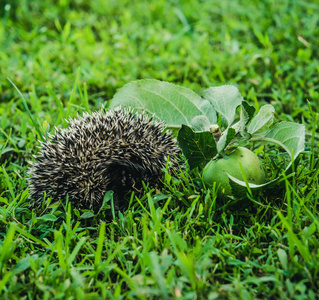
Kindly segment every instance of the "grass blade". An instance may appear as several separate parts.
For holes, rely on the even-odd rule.
[[[100,230],[99,235],[97,248],[95,253],[95,257],[94,264],[96,270],[100,264],[101,260],[102,253],[104,240],[105,232],[106,223],[104,222],[102,222],[100,228]]]
[[[44,136],[45,136],[42,130],[37,123],[28,107],[27,103],[23,95],[14,83],[8,78],[7,78],[10,83],[11,83],[18,93],[22,101],[23,105],[29,116],[35,128],[39,135],[41,140],[43,141],[45,140]]]

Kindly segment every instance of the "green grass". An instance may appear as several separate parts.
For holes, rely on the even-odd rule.
[[[177,1],[78,0],[42,1],[1,1],[0,13],[0,299],[273,299],[319,299],[319,183],[318,135],[319,81],[319,32],[318,5],[313,1],[291,0],[239,1]],[[92,111],[106,105],[117,90],[130,80],[152,78],[173,82],[200,92],[208,87],[229,83],[237,85],[246,100],[257,107],[269,102],[276,108],[276,120],[289,120],[305,124],[307,132],[306,148],[293,176],[286,181],[281,190],[251,198],[247,206],[229,207],[216,198],[216,193],[204,186],[199,172],[183,172],[179,178],[171,178],[167,173],[164,190],[159,191],[145,189],[145,195],[138,199],[132,195],[130,208],[111,221],[105,222],[103,215],[77,210],[69,205],[46,207],[40,210],[29,208],[27,181],[28,162],[37,153],[40,139],[53,131],[55,126],[67,126],[65,119],[85,111]],[[270,147],[260,147],[258,151],[270,179],[285,166],[285,157]],[[16,85],[22,97],[7,78]]]

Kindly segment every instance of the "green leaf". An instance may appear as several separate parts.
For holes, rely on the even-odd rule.
[[[16,265],[14,267],[12,271],[14,274],[18,274],[26,270],[30,267],[30,260],[36,260],[39,256],[37,254],[33,254],[35,255],[25,257],[18,261]]]
[[[40,217],[37,217],[37,220],[49,221],[53,221],[53,222],[57,220],[57,217],[54,215],[50,214],[46,214]]]
[[[86,219],[94,217],[94,213],[93,213],[89,211],[85,212],[80,216],[80,219]]]
[[[167,127],[176,128],[180,128],[183,123],[191,127],[191,121],[195,116],[202,115],[206,116],[210,123],[213,124],[217,122],[216,112],[209,101],[203,99],[194,92],[186,88],[170,83],[152,79],[134,81],[125,85],[116,93],[111,101],[110,108],[112,109],[118,106],[127,107],[131,107],[135,110],[145,111],[151,114],[155,114],[156,117],[165,122]]]
[[[288,269],[288,265],[287,252],[284,250],[280,248],[279,248],[277,252],[278,257],[282,266],[284,270],[287,270]]]
[[[250,121],[253,117],[255,113],[256,110],[254,106],[249,105],[246,101],[243,101],[242,104],[242,108],[241,112],[243,112],[246,116],[245,115],[246,123],[246,124],[250,122]]]
[[[236,133],[234,128],[229,127],[223,134],[217,144],[217,148],[218,152],[219,153],[224,150],[227,145],[231,142]]]
[[[258,286],[259,286],[264,283],[272,282],[276,282],[278,281],[277,278],[270,276],[263,276],[261,277],[249,277],[243,281],[241,281],[245,284],[250,284],[252,283]]]
[[[114,193],[111,189],[110,191],[107,191],[104,196],[102,205],[101,206],[100,210],[106,209],[110,209],[111,207],[110,203],[113,201]]]
[[[237,87],[230,85],[225,85],[217,87],[211,87],[205,90],[202,95],[204,99],[209,100],[212,105],[216,111],[222,115],[226,120],[229,126],[232,124],[235,118],[236,108],[242,103],[243,99]]]
[[[305,146],[305,129],[304,125],[296,123],[290,122],[280,122],[273,126],[267,133],[264,137],[257,138],[253,138],[252,141],[264,141],[277,144],[281,146],[285,149],[292,159],[296,159],[299,154],[304,150]]]
[[[191,121],[191,127],[192,127],[194,131],[198,132],[203,131],[209,131],[210,129],[210,125],[211,125],[207,117],[203,115],[198,115],[200,116],[195,116]]]
[[[243,261],[237,259],[231,258],[230,258],[226,260],[226,264],[236,266],[247,266],[247,263]]]
[[[264,134],[269,128],[269,127],[273,122],[273,121],[275,110],[273,106],[269,104],[262,106],[257,115],[253,118],[248,126],[247,131],[251,134],[255,136],[265,135]]]
[[[179,130],[177,139],[178,143],[182,150],[189,164],[191,169],[192,169],[208,161],[217,154],[217,149],[215,140],[213,136],[210,132],[194,132],[191,128],[186,125],[182,125],[182,128]]]
[[[231,127],[234,128],[237,134],[238,132],[244,137],[250,138],[249,137],[251,136],[247,133],[246,129],[246,125],[250,122],[253,117],[256,110],[253,106],[249,105],[246,101],[243,101],[241,105],[240,116],[240,120]]]
[[[9,205],[8,199],[6,198],[0,197],[0,203],[6,203],[4,204]]]

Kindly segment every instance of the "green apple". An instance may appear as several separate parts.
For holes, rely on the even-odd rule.
[[[227,174],[225,172],[242,181],[244,181],[240,165],[241,164],[244,173],[246,178],[249,183],[260,184],[265,183],[265,174],[261,163],[256,154],[244,147],[238,147],[235,151],[231,153],[228,157],[210,161],[205,167],[203,171],[203,180],[208,186],[212,186],[215,182],[217,187],[219,186],[219,195],[231,195],[231,188]]]

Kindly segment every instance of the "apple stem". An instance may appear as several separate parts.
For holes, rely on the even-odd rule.
[[[219,140],[222,134],[222,133],[219,126],[216,124],[214,124],[210,126],[210,131],[213,135],[216,142],[216,144]]]

